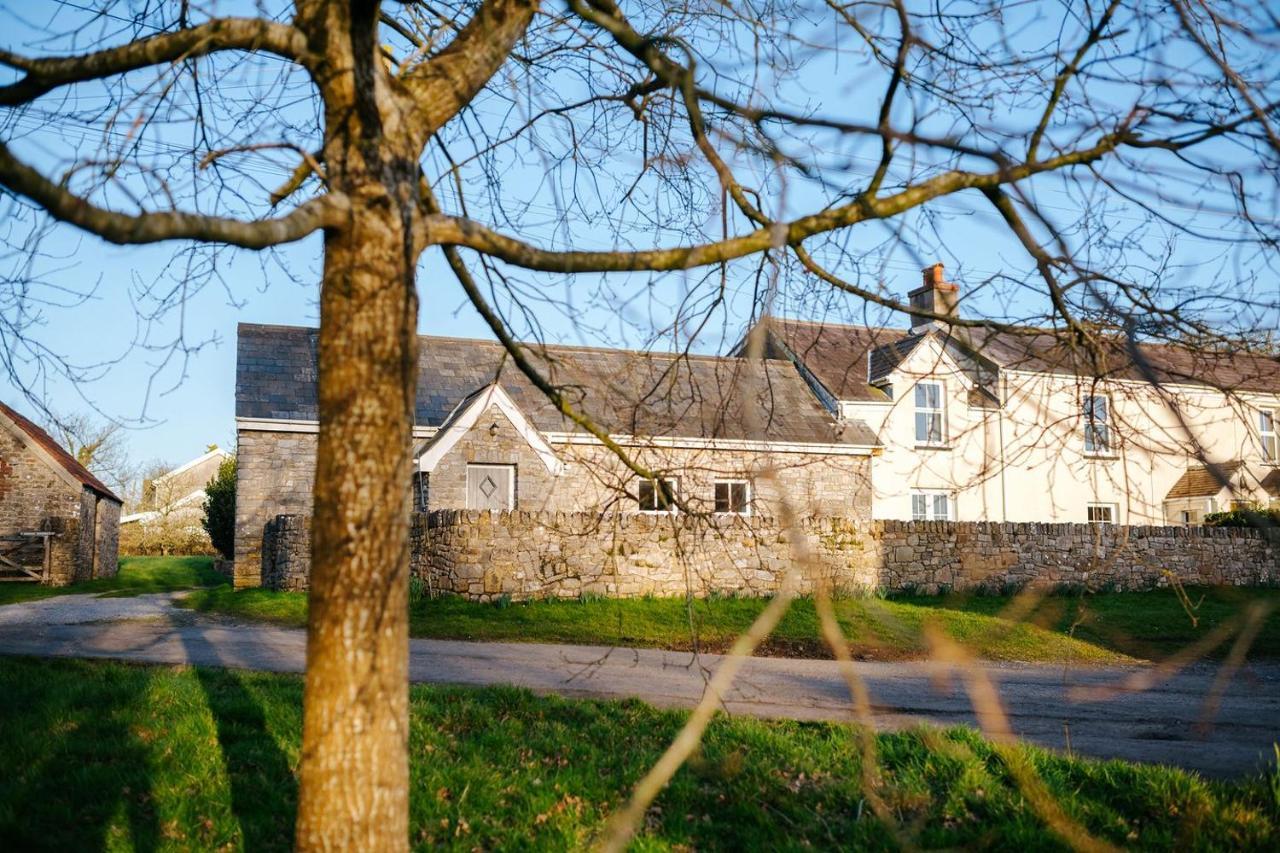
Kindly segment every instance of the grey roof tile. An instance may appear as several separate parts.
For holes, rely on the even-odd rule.
[[[822,407],[789,361],[754,362],[730,357],[672,355],[612,349],[530,344],[526,350],[537,369],[611,434],[810,443],[877,444],[873,433],[860,421],[841,425]],[[498,343],[480,340],[420,336],[416,424],[438,427],[467,395],[497,379],[538,429],[553,432],[581,431],[565,417],[513,366]],[[238,332],[236,417],[296,420],[318,420],[315,381],[317,329],[241,323]]]
[[[973,356],[1004,368],[1056,374],[1145,381],[1148,371],[1160,382],[1206,386],[1231,391],[1249,391],[1280,394],[1280,357],[1258,353],[1234,352],[1161,343],[1140,343],[1135,358],[1120,338],[1103,338],[1105,361],[1101,370],[1089,361],[1081,350],[1070,346],[1065,335],[1045,330],[994,331],[978,327],[952,330],[948,339]],[[904,329],[882,328],[773,318],[770,322],[770,354],[781,355],[789,349],[835,398],[843,400],[872,400],[884,398],[880,391],[868,382],[869,360],[872,380],[884,377],[920,339]]]

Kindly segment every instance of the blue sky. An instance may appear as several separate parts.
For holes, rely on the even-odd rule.
[[[179,463],[203,451],[210,441],[229,446],[234,440],[235,333],[238,322],[317,325],[316,290],[322,252],[317,235],[268,256],[229,251],[221,257],[217,276],[186,276],[183,257],[174,267],[175,246],[115,247],[66,227],[57,227],[45,241],[36,268],[43,282],[91,294],[74,306],[46,308],[34,334],[46,346],[75,365],[94,366],[78,383],[49,373],[34,385],[35,393],[56,411],[94,410],[127,423],[134,458]],[[1020,317],[1043,311],[1041,298],[1012,284],[984,283],[999,272],[1022,272],[1029,266],[1024,252],[1003,235],[1003,227],[973,199],[946,199],[928,210],[938,221],[890,250],[879,249],[885,234],[865,225],[851,236],[851,252],[866,246],[868,266],[858,279],[900,296],[918,284],[920,265],[940,259],[971,296],[964,309],[975,316]],[[546,294],[572,294],[572,307],[534,306],[537,319],[547,340],[633,346],[648,343],[646,331],[669,324],[682,295],[700,279],[697,273],[612,278],[607,298],[594,292],[598,276],[571,283],[550,276],[537,279]],[[419,267],[421,333],[486,337],[487,332],[436,252],[430,252]],[[720,352],[739,335],[753,306],[754,263],[730,266],[728,304],[694,348]],[[1219,248],[1212,243],[1183,236],[1172,251],[1180,265],[1172,285],[1229,290]],[[37,162],[50,151],[91,151],[96,137],[82,125],[69,124],[60,131],[0,126],[0,134]],[[816,297],[812,288],[789,287],[781,309],[788,314],[904,324],[850,298]],[[839,68],[816,65],[802,80],[803,98],[824,113],[840,113],[862,81],[842,77]],[[148,303],[139,295],[152,286],[182,287],[184,282],[199,284],[176,310],[148,329],[138,317]],[[537,163],[511,161],[506,178],[515,195],[536,200],[534,210],[552,211],[556,193],[542,189]],[[1038,184],[1037,197],[1046,213],[1068,223],[1090,203],[1070,187],[1051,180]],[[1139,214],[1120,205],[1109,208],[1108,226],[1122,230],[1139,224]],[[194,351],[184,358],[148,345],[172,339],[179,331]],[[33,415],[36,408],[11,384],[0,380],[2,399]],[[1231,220],[1213,213],[1187,211],[1205,231],[1228,228]],[[819,198],[812,188],[799,188],[789,198],[788,208],[812,210]],[[842,147],[839,152],[855,174],[875,151]],[[1265,259],[1227,269],[1227,276],[1270,275]],[[29,44],[29,33],[10,25],[0,43],[19,50]],[[1159,253],[1168,234],[1157,230],[1143,245]],[[1253,321],[1276,328],[1274,310]],[[547,225],[533,237],[552,240],[555,226]],[[624,293],[632,297],[622,306],[615,298]],[[657,242],[674,243],[672,235],[660,235]],[[619,154],[624,165],[633,152]]]

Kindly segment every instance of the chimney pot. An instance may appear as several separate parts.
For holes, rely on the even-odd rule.
[[[944,276],[944,265],[939,262],[922,269],[922,285],[908,294],[910,306],[919,311],[950,317],[957,316],[958,287],[954,284],[946,282]],[[919,333],[934,325],[937,321],[923,315],[912,313],[911,318],[913,333]]]

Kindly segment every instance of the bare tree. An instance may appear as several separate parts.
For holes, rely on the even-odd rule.
[[[83,412],[62,415],[50,413],[46,427],[77,461],[123,494],[132,492],[137,470],[130,457],[126,433],[119,423],[102,420]]]
[[[570,393],[539,372],[516,338],[541,331],[537,308],[577,315],[584,303],[608,308],[625,324],[664,273],[690,271],[656,325],[683,348],[724,314],[731,279],[762,312],[788,282],[801,282],[810,301],[836,291],[881,309],[906,310],[885,288],[879,259],[943,235],[947,216],[990,215],[992,239],[1024,259],[1023,273],[1002,275],[1010,293],[1036,292],[1040,314],[1084,361],[1103,359],[1106,335],[1126,333],[1213,345],[1260,342],[1242,333],[1272,305],[1245,276],[1230,292],[1179,289],[1147,240],[1151,233],[1214,242],[1220,270],[1275,270],[1278,132],[1275,22],[1262,3],[1067,3],[1009,8],[993,0],[951,4],[742,3],[489,0],[449,3],[306,0],[259,8],[257,17],[220,17],[200,4],[98,2],[89,15],[63,10],[39,25],[45,38],[0,57],[13,74],[0,89],[0,181],[8,193],[16,259],[3,330],[20,341],[40,340],[29,320],[36,278],[26,268],[52,218],[119,245],[181,241],[171,287],[146,287],[149,317],[183,301],[200,280],[216,280],[221,246],[261,251],[321,234],[318,453],[298,847],[401,849],[407,844],[407,538],[420,259],[439,252],[514,364],[571,418],[622,455]],[[101,137],[91,151],[50,152],[32,142],[33,127],[74,133],[88,125]],[[1132,230],[1108,228],[1115,205],[1141,220]],[[1207,320],[1230,305],[1238,322],[1225,333]],[[991,318],[950,321],[964,327],[1014,328]],[[431,282],[422,291],[435,309],[444,298]]]

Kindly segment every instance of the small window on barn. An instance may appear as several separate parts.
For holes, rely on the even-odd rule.
[[[720,514],[728,514],[751,515],[751,484],[747,481],[717,481],[714,485],[714,497],[715,513]]]
[[[426,472],[416,472],[413,476],[413,510],[416,512],[427,512],[429,504],[429,474]]]
[[[664,478],[660,480],[640,480],[637,485],[637,498],[639,511],[645,513],[673,513],[677,512],[677,507],[669,501],[667,495],[674,497],[677,493],[677,480],[673,478]],[[666,484],[666,492],[660,487],[659,483]]]

